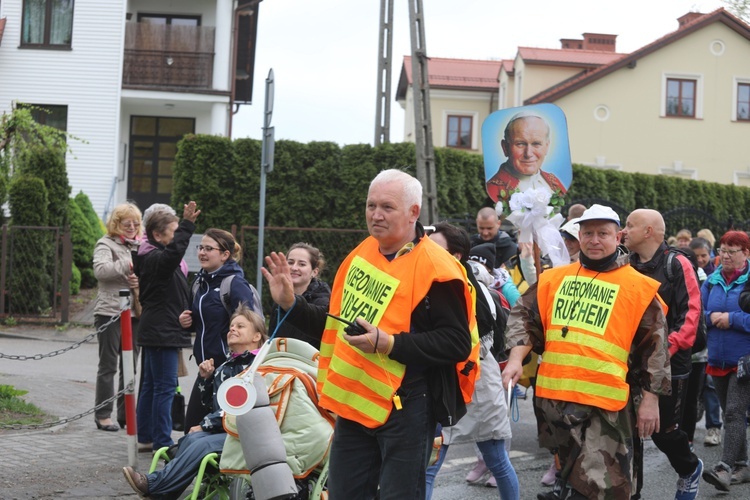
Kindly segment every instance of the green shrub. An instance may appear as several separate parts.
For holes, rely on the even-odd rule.
[[[81,276],[81,272],[77,266],[73,262],[72,269],[70,285],[70,295],[77,295],[80,293],[82,277]]]
[[[68,200],[71,190],[67,176],[64,152],[48,148],[40,144],[29,148],[23,155],[19,156],[16,168],[18,173],[37,177],[43,181],[47,191],[48,199],[48,205],[47,209],[48,219],[40,225],[47,225],[55,227],[64,227],[68,220]]]
[[[75,202],[81,210],[89,225],[92,234],[97,240],[103,236],[106,232],[103,223],[96,213],[91,202],[89,197],[82,191],[80,191],[74,198]]]
[[[73,251],[73,261],[79,269],[92,266],[93,252],[97,240],[96,235],[92,230],[90,225],[76,202],[72,199],[69,199],[70,226]]]
[[[73,241],[74,253],[74,260],[81,273],[81,288],[91,288],[96,286],[97,282],[93,270],[93,250],[97,241],[105,234],[103,230],[101,221],[95,212],[92,204],[88,196],[81,191],[72,199],[73,203],[80,209],[81,219],[78,219],[78,212],[75,213],[76,221],[74,230],[73,217],[71,215],[71,237]],[[74,242],[85,239],[85,243],[79,247]],[[76,236],[72,232],[80,233]],[[76,209],[71,209],[71,214],[72,212]]]
[[[48,269],[52,251],[52,246],[48,231],[18,228],[13,230],[12,252],[10,284],[10,312],[29,313],[39,313],[50,307],[51,287],[52,281]],[[13,177],[9,190],[9,203],[12,216],[12,226],[46,226],[48,200],[45,186],[42,180],[33,176],[20,174]]]

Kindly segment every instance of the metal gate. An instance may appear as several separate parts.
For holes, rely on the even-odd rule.
[[[64,323],[69,321],[69,302],[72,265],[72,249],[69,230],[64,231],[59,227],[37,226],[14,226],[2,225],[0,240],[0,317],[22,317],[58,319]]]

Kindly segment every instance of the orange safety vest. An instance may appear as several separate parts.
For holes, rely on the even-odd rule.
[[[342,263],[335,278],[330,301],[330,313],[351,321],[360,316],[390,335],[410,331],[412,312],[427,295],[433,283],[457,280],[467,283],[463,266],[444,249],[425,237],[409,252],[389,261],[380,253],[378,241],[368,236]],[[357,422],[369,428],[379,427],[387,420],[393,407],[393,398],[402,381],[406,366],[383,354],[369,354],[351,346],[343,338],[344,324],[328,317],[321,342],[318,379],[321,406],[340,416]],[[459,374],[471,360],[475,369],[464,370],[467,375],[459,375],[462,393],[468,392],[470,400],[478,370],[479,346],[471,292],[467,284],[464,288],[464,298],[472,339],[472,358],[456,365]]]
[[[536,381],[536,394],[540,397],[589,405],[609,411],[618,411],[625,407],[629,394],[629,386],[625,381],[628,369],[628,359],[632,342],[644,312],[657,294],[660,283],[641,274],[628,265],[609,271],[599,273],[582,267],[579,262],[547,270],[540,275],[537,296],[541,319],[545,334],[545,348]]]

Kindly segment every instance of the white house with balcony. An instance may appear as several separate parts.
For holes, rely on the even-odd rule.
[[[66,162],[73,193],[84,190],[101,216],[116,204],[133,199],[142,209],[155,202],[170,203],[177,141],[187,132],[231,136],[233,110],[239,105],[251,103],[258,0],[0,0],[0,113],[9,112],[16,103],[36,105],[50,112],[34,112],[37,120],[62,129],[86,142],[73,141]]]

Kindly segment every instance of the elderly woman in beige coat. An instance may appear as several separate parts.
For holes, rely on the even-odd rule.
[[[98,291],[94,311],[99,351],[99,360],[96,383],[95,402],[97,406],[114,396],[114,376],[119,369],[119,390],[123,389],[120,323],[119,318],[101,331],[97,331],[111,320],[120,315],[119,289],[131,289],[131,305],[135,305],[137,299],[138,281],[132,270],[132,252],[138,248],[141,232],[141,212],[133,203],[125,203],[115,207],[106,224],[107,234],[100,239],[95,246],[93,262],[94,274],[98,281]],[[124,397],[118,397],[117,416],[119,426],[112,421],[113,402],[108,403],[95,411],[95,421],[98,429],[105,431],[116,431],[125,424]],[[133,314],[132,332],[135,336],[137,329],[137,320]],[[137,349],[133,359],[137,361]],[[134,337],[133,344],[135,349],[136,342]]]

